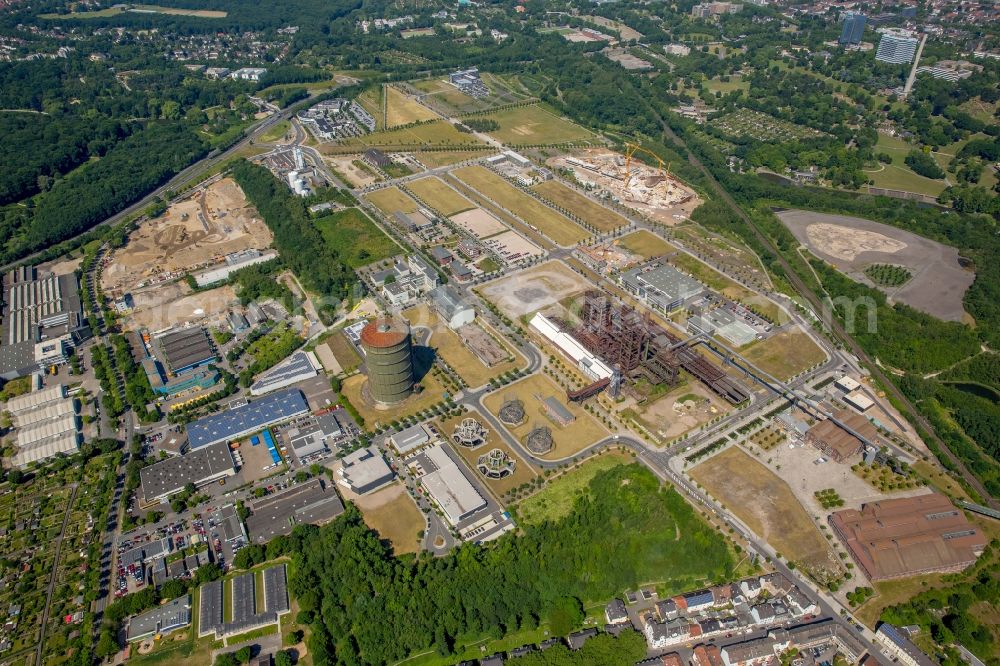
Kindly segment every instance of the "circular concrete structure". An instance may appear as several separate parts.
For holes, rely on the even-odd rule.
[[[507,399],[500,409],[498,415],[501,421],[508,425],[518,425],[524,421],[525,417],[523,402],[517,398]]]
[[[393,317],[378,317],[367,324],[362,331],[360,337],[362,347],[366,353],[365,364],[368,380],[368,394],[374,402],[383,405],[393,405],[401,402],[412,394],[414,383],[411,334],[408,323],[401,319]]]
[[[539,455],[543,455],[551,451],[554,445],[552,438],[551,431],[547,426],[537,426],[528,433],[525,444],[527,448],[532,454]]]

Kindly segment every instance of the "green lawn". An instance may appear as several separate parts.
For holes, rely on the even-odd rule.
[[[316,223],[327,243],[341,255],[352,268],[357,268],[375,261],[393,256],[401,251],[400,247],[377,227],[373,221],[362,211],[356,208],[348,208],[333,215],[319,219]]]
[[[557,520],[569,514],[576,499],[587,487],[595,476],[602,471],[630,461],[632,457],[621,453],[607,453],[590,459],[581,465],[549,483],[545,488],[516,506],[518,521],[525,524],[535,524],[550,520]]]
[[[875,153],[885,153],[891,156],[892,160],[891,164],[880,164],[874,169],[865,172],[874,183],[875,187],[914,192],[931,196],[937,196],[947,186],[944,180],[936,180],[917,175],[906,166],[905,161],[906,155],[915,147],[900,139],[879,133],[879,138],[875,149]],[[951,158],[946,157],[942,167],[946,166]],[[942,156],[935,155],[940,164]]]

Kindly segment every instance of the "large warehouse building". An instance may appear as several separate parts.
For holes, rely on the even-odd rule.
[[[194,450],[217,443],[231,441],[262,430],[271,425],[285,421],[309,412],[308,405],[301,391],[294,389],[288,389],[272,393],[260,399],[193,421],[186,426],[190,449]]]
[[[232,476],[236,473],[234,460],[227,443],[221,442],[191,452],[185,455],[174,457],[146,467],[140,470],[140,481],[145,505],[155,504],[163,501],[181,490],[190,483],[198,487]]]
[[[830,522],[833,530],[844,543],[857,564],[872,581],[876,581],[927,573],[960,571],[971,565],[982,552],[988,540],[978,528],[968,522],[963,512],[954,506],[946,496],[934,493],[915,497],[887,500],[865,504],[860,511],[853,509],[839,511],[831,515]]]
[[[206,331],[201,326],[171,331],[156,339],[171,371],[175,376],[192,369],[216,361],[216,355]]]
[[[650,307],[665,313],[669,313],[705,292],[704,284],[666,264],[653,263],[638,267],[625,272],[621,275],[621,282],[625,289],[642,299]]]
[[[864,446],[864,441],[841,427],[831,419],[827,419],[818,423],[808,430],[805,436],[805,440],[837,462],[843,462],[853,455],[861,452]],[[853,431],[869,442],[875,443],[878,437],[877,430],[867,418],[851,410],[842,409],[834,413],[834,417]]]
[[[34,267],[24,266],[9,272],[3,279],[4,294],[0,332],[0,377],[8,380],[50,367],[68,361],[68,350],[90,337],[90,331],[82,311],[77,279],[74,274],[56,275],[49,273],[39,273]]]
[[[612,377],[613,372],[609,365],[588,350],[570,334],[562,330],[551,320],[539,312],[530,320],[530,327],[534,329],[558,348],[576,363],[579,369],[592,379],[598,380]]]
[[[457,464],[447,453],[441,443],[427,449],[424,453],[437,469],[424,475],[420,480],[422,485],[436,505],[441,509],[449,523],[454,526],[474,513],[486,506],[486,501]]]

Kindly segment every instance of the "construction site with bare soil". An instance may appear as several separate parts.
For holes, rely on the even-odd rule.
[[[571,171],[579,184],[601,196],[629,207],[657,222],[664,224],[677,224],[688,217],[702,202],[691,188],[685,185],[670,172],[670,166],[650,151],[634,144],[629,144],[625,155],[602,148],[593,148],[551,158],[546,162],[551,167]],[[639,159],[638,154],[647,155],[659,164],[655,168]]]
[[[229,254],[268,248],[274,237],[255,209],[249,205],[240,187],[231,178],[221,178],[195,189],[189,196],[171,205],[162,216],[148,221],[131,233],[126,245],[113,251],[106,259],[101,278],[103,292],[116,299],[130,293],[134,304],[132,315],[135,324],[157,328],[171,324],[176,315],[182,319],[210,317],[213,313],[224,312],[235,296],[229,288],[222,293],[212,290],[192,295],[190,287],[181,280],[187,275],[223,263]]]
[[[240,187],[231,178],[223,178],[195,190],[186,198],[171,205],[162,216],[148,221],[133,232],[125,246],[114,251],[102,273],[102,287],[105,293],[115,297],[168,282],[223,261],[226,255],[250,249],[263,249],[269,247],[274,237],[255,209],[249,205]]]

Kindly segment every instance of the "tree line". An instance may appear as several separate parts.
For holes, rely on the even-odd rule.
[[[525,526],[523,535],[509,534],[487,546],[464,544],[445,557],[394,557],[385,542],[366,525],[353,503],[335,522],[323,527],[301,526],[289,537],[278,537],[267,546],[267,558],[290,553],[295,561],[290,586],[301,610],[298,621],[312,626],[309,649],[315,664],[387,664],[431,648],[443,655],[459,653],[468,637],[486,636],[497,639],[512,631],[533,629],[545,622],[555,635],[571,630],[583,619],[582,602],[607,599],[641,583],[660,581],[669,589],[682,589],[706,580],[723,581],[732,573],[734,561],[722,537],[703,521],[673,488],[661,488],[658,479],[641,465],[620,465],[598,475],[577,499],[570,514],[560,520]]]

